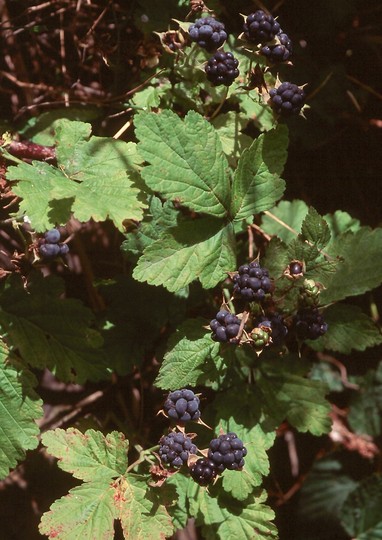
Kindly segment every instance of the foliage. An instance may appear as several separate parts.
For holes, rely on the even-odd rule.
[[[130,93],[125,92],[123,105],[133,129],[120,141],[123,130],[111,137],[94,122],[90,113],[46,114],[19,129],[34,142],[53,146],[49,159],[18,159],[4,133],[2,150],[7,188],[18,205],[4,206],[4,223],[12,225],[13,242],[6,271],[0,274],[0,417],[1,421],[0,474],[3,480],[40,442],[45,455],[57,458],[57,467],[81,482],[42,513],[39,532],[50,539],[113,539],[118,529],[125,539],[169,539],[193,520],[201,538],[277,539],[278,507],[287,500],[273,471],[274,459],[283,440],[321,447],[291,488],[302,488],[295,516],[301,528],[296,538],[325,538],[320,526],[308,537],[305,532],[328,516],[334,536],[364,540],[382,537],[380,471],[373,460],[379,451],[382,403],[380,346],[382,339],[377,307],[382,279],[382,228],[367,226],[341,209],[324,214],[298,197],[288,201],[288,148],[302,128],[302,116],[284,122],[269,104],[269,90],[278,86],[291,66],[266,66],[257,46],[230,37],[227,46],[239,60],[240,76],[228,89],[209,85],[203,70],[209,54],[187,40],[188,2],[173,0],[160,10],[149,1],[139,2],[134,11],[135,27],[149,34],[155,29],[164,47],[160,65]],[[197,485],[189,475],[192,458],[176,472],[159,461],[157,441],[166,429],[186,431],[205,457],[209,439],[233,431],[244,443],[247,451],[243,470],[224,470],[208,488]],[[175,426],[160,416],[166,392],[191,387],[200,398],[202,422]],[[45,376],[86,395],[67,416],[65,406],[58,421],[42,408]],[[242,292],[256,275],[241,271],[247,281],[234,291],[233,279],[239,266],[258,261],[269,284],[254,283],[253,288],[267,291],[255,301],[247,301]],[[57,226],[69,247],[69,254],[47,262],[40,255],[45,230]],[[240,332],[222,342],[213,337],[210,322],[221,309],[238,316]],[[297,327],[308,311],[323,319],[320,329],[306,340]],[[356,475],[347,464],[348,453],[363,463],[367,457],[369,464]],[[89,415],[82,411],[101,395],[104,402]],[[225,13],[224,2],[210,2],[216,16]],[[96,245],[101,237],[106,255],[85,248]],[[292,468],[295,453],[289,448]]]

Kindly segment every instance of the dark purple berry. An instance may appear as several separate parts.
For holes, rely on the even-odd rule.
[[[275,43],[268,43],[264,45],[260,48],[260,53],[265,56],[270,63],[274,64],[278,63],[285,62],[291,57],[293,49],[291,41],[287,34],[281,32],[276,35]]]
[[[257,10],[257,11],[248,15],[243,26],[244,33],[247,40],[256,43],[265,43],[273,40],[280,31],[280,24],[275,20],[273,16],[267,14],[261,10]]]
[[[195,395],[193,391],[188,389],[181,389],[170,393],[165,401],[163,409],[166,414],[172,419],[176,421],[185,422],[192,420],[197,421],[200,417],[199,405],[200,403],[199,397]]]
[[[230,433],[221,435],[217,438],[211,440],[210,443],[208,453],[208,457],[214,465],[217,471],[221,472],[225,469],[234,470],[242,469],[244,465],[244,458],[247,454],[247,451],[242,442],[235,433],[230,432]]]
[[[61,235],[58,229],[54,228],[50,230],[46,232],[45,232],[44,236],[46,243],[53,244],[54,244],[58,243],[61,237]]]
[[[209,459],[205,458],[200,458],[194,463],[190,469],[190,474],[193,479],[197,483],[202,486],[206,486],[210,484],[214,480],[218,473],[213,461]]]
[[[297,275],[302,274],[303,271],[303,267],[301,263],[297,262],[291,262],[289,266],[289,270],[291,275]]]
[[[67,254],[68,254],[69,250],[69,246],[68,245],[64,243],[60,243],[59,245],[58,243],[60,250],[60,255],[63,256]]]
[[[218,51],[208,60],[205,70],[208,80],[215,86],[224,85],[229,87],[239,75],[238,67],[239,63],[230,52]]]
[[[304,90],[293,83],[287,82],[283,82],[279,87],[271,89],[269,92],[270,98],[270,104],[277,114],[284,116],[298,115],[305,103],[305,94]]]
[[[210,52],[214,52],[223,45],[227,38],[227,35],[224,24],[211,17],[206,17],[196,20],[189,28],[189,33],[191,40],[195,42],[200,46]]]
[[[45,244],[40,245],[39,250],[40,257],[44,258],[45,259],[52,259],[58,256],[60,252],[60,247],[56,244],[49,243],[45,243]]]
[[[162,462],[174,468],[179,468],[187,462],[190,454],[196,454],[197,450],[196,446],[192,442],[190,438],[179,432],[170,432],[168,435],[162,436],[159,442],[159,450],[158,452]]]
[[[217,317],[210,322],[210,327],[212,331],[212,339],[215,341],[224,343],[234,338],[238,335],[240,327],[240,319],[227,311],[219,311],[216,316]]]
[[[254,261],[248,265],[243,265],[239,267],[238,272],[233,278],[234,287],[233,288],[235,295],[249,302],[254,301],[260,302],[264,300],[266,295],[272,291],[272,282],[269,277],[269,273],[267,269],[261,267],[258,261]],[[235,278],[238,274],[239,279]]]
[[[328,326],[323,317],[319,312],[317,308],[305,308],[298,311],[294,319],[294,324],[297,336],[301,340],[309,339],[314,340],[325,334],[328,328]]]

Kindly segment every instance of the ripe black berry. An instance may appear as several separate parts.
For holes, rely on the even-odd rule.
[[[59,242],[61,236],[59,230],[55,228],[54,228],[50,230],[46,232],[45,231],[44,237],[47,243],[51,244],[55,244]]]
[[[216,314],[216,318],[210,322],[210,327],[213,333],[212,335],[212,339],[219,342],[227,342],[234,339],[238,334],[240,326],[240,319],[234,315],[225,310],[221,310]]]
[[[220,48],[227,39],[227,35],[224,24],[211,17],[207,17],[196,20],[190,27],[189,30],[190,39],[209,52],[213,52]]]
[[[231,432],[231,433],[221,435],[217,438],[211,440],[209,446],[208,457],[214,465],[217,471],[221,472],[226,469],[233,470],[240,470],[244,465],[244,458],[247,454],[247,451],[242,442],[237,436],[236,434]]]
[[[269,331],[271,335],[272,340],[272,344],[278,347],[282,345],[285,338],[288,333],[288,330],[284,323],[283,317],[278,313],[274,313],[267,316],[262,316],[256,321],[258,328],[264,329]]]
[[[292,262],[291,264],[290,262],[289,268],[290,274],[293,276],[299,275],[303,273],[303,267],[301,263],[299,262]]]
[[[255,261],[247,265],[239,266],[238,273],[234,275],[232,279],[234,284],[234,294],[248,301],[256,301],[260,302],[264,299],[266,294],[271,292],[272,287],[272,283],[269,277],[269,271],[265,268],[261,268],[259,262]]]
[[[291,57],[292,53],[292,43],[290,39],[287,34],[280,32],[276,37],[276,42],[263,45],[260,49],[260,53],[266,57],[269,61],[269,62],[273,64],[282,62],[286,62]]]
[[[243,30],[247,40],[256,43],[265,43],[273,40],[280,31],[281,29],[279,23],[274,19],[272,15],[267,15],[263,10],[257,10],[257,11],[248,15],[243,26]]]
[[[293,83],[287,82],[283,82],[278,88],[274,88],[269,91],[270,97],[270,104],[277,114],[284,116],[289,116],[298,114],[304,105],[305,99],[305,94],[304,90]]]
[[[167,435],[162,436],[159,442],[159,455],[162,462],[174,468],[179,468],[187,462],[190,454],[196,454],[197,449],[190,438],[179,432],[171,432]]]
[[[190,474],[193,479],[197,483],[202,486],[206,486],[214,480],[218,473],[216,468],[214,462],[209,459],[205,458],[200,458],[194,463],[190,469]]]
[[[309,339],[314,340],[325,334],[328,328],[328,326],[323,317],[319,312],[317,308],[308,308],[304,309],[300,309],[297,313],[294,319],[294,323],[296,332],[298,338],[302,340]]]
[[[68,245],[64,243],[59,243],[61,244],[58,244],[60,250],[59,252],[61,256],[66,255],[69,251],[69,247]]]
[[[40,244],[39,251],[40,257],[44,258],[45,259],[52,259],[56,257],[60,254],[60,249],[59,245],[51,243],[45,243],[41,245]]]
[[[208,80],[215,86],[224,85],[229,87],[239,75],[238,67],[239,63],[230,52],[218,51],[208,61],[205,70]]]
[[[164,404],[164,411],[170,418],[176,421],[185,422],[192,420],[198,420],[200,416],[199,406],[200,402],[199,397],[195,395],[192,390],[182,389],[169,393],[169,394]]]

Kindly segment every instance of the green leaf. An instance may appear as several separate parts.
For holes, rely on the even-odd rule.
[[[270,209],[283,194],[285,187],[285,182],[280,178],[287,156],[288,132],[285,126],[280,125],[278,129],[259,136],[252,144],[250,148],[244,150],[239,161],[238,166],[233,179],[232,192],[231,214],[234,219],[239,221],[257,213]]]
[[[308,212],[308,207],[305,202],[299,200],[295,200],[291,202],[287,201],[281,201],[278,205],[265,215],[262,216],[262,221],[261,226],[266,233],[277,236],[287,244],[288,244],[297,237],[301,230],[302,223]]]
[[[373,437],[378,437],[382,432],[382,363],[381,361],[377,370],[370,370],[363,376],[354,378],[356,383],[360,385],[360,390],[352,395],[349,405],[350,405],[348,420],[351,427],[356,433],[369,435]]]
[[[307,533],[312,529],[318,532],[323,532],[322,537],[326,538],[325,532],[327,532],[329,525],[331,533],[331,538],[335,538],[336,531],[339,538],[343,536],[339,526],[339,517],[341,508],[349,493],[356,488],[357,482],[346,474],[341,463],[332,457],[328,457],[316,461],[303,484],[301,491],[301,495],[298,501],[297,512],[299,528],[306,534],[300,536],[306,538]]]
[[[61,280],[55,277],[44,278],[38,273],[30,276],[29,290],[26,290],[21,279],[16,275],[7,280],[7,287],[0,297],[0,323],[6,332],[13,347],[18,349],[23,359],[33,367],[50,369],[60,380],[83,382],[87,380],[97,380],[105,378],[108,373],[107,360],[101,348],[102,338],[91,326],[94,314],[78,300],[58,298],[61,293]]]
[[[309,432],[317,436],[329,432],[331,427],[330,410],[330,404],[325,398],[328,389],[324,383],[303,377],[302,373],[308,369],[301,360],[290,356],[285,356],[280,360],[273,360],[262,364],[257,385],[261,393],[262,402],[268,413],[277,423],[281,423],[285,418],[300,432]]]
[[[213,406],[216,412],[215,424],[225,432],[234,432],[243,442],[247,450],[247,455],[244,459],[245,464],[241,475],[236,471],[225,471],[223,477],[223,488],[237,499],[243,501],[253,492],[253,488],[261,485],[264,476],[268,476],[270,468],[267,450],[273,446],[276,435],[273,425],[269,431],[265,431],[263,424],[260,420],[261,406],[251,388],[236,385],[233,389],[221,393],[215,400]],[[233,411],[232,403],[236,404]]]
[[[235,251],[235,240],[232,225],[228,224],[222,228],[222,223],[218,220],[211,218],[203,218],[184,222],[177,227],[163,232],[159,239],[148,246],[139,260],[138,264],[134,270],[133,277],[139,281],[146,281],[152,285],[162,285],[172,292],[178,291],[193,281],[198,278],[202,284],[204,288],[211,288],[226,278],[226,272],[234,270],[236,264]]]
[[[58,459],[58,466],[63,470],[70,473],[76,478],[89,482],[95,478],[99,481],[108,480],[124,474],[127,466],[127,454],[129,446],[123,434],[114,431],[105,436],[99,431],[87,430],[85,434],[74,428],[68,428],[67,430],[57,429],[42,434],[42,441],[49,453]]]
[[[165,356],[156,381],[156,385],[160,388],[167,389],[174,389],[186,386],[194,386],[199,382],[206,370],[207,364],[214,363],[219,359],[219,344],[213,341],[209,332],[202,327],[207,323],[205,319],[191,319],[184,322],[170,339],[168,343],[167,352]]]
[[[219,487],[215,486],[209,490],[199,490],[199,496],[190,501],[190,505],[191,515],[195,516],[196,524],[203,526],[203,531],[207,531],[208,535],[209,526],[213,527],[212,531],[217,532],[209,538],[217,538],[224,540],[230,538],[234,538],[238,540],[264,540],[275,539],[278,537],[276,528],[272,521],[274,518],[274,511],[264,503],[267,497],[264,491],[260,494],[252,495],[244,502],[240,502],[235,499],[229,498],[223,493],[218,493],[217,497],[215,493]]]
[[[334,257],[338,257],[343,260],[338,265],[336,272],[322,282],[328,288],[321,293],[321,303],[329,303],[341,300],[348,297],[362,294],[367,291],[378,287],[382,282],[382,227],[372,230],[367,227],[363,227],[355,233],[349,231],[341,235],[332,242],[328,247],[327,252]]]
[[[382,344],[382,333],[370,318],[357,306],[342,304],[337,304],[328,307],[324,312],[324,318],[328,325],[328,331],[319,340],[308,343],[316,350],[322,350],[327,349],[345,354],[349,354],[353,350],[363,351],[367,348]]]
[[[357,219],[352,217],[346,212],[339,210],[332,214],[327,214],[323,217],[329,228],[332,238],[335,238],[344,233],[348,231],[355,232],[361,228],[360,221]]]
[[[126,239],[122,245],[122,251],[135,254],[141,254],[146,247],[150,245],[159,238],[162,232],[176,225],[179,214],[171,201],[162,202],[157,196],[151,196],[150,200],[149,209],[143,221],[137,227],[137,228],[126,234]]]
[[[119,516],[121,521],[122,528],[126,539],[143,540],[163,540],[173,534],[173,527],[170,516],[167,511],[164,505],[160,504],[153,495],[144,478],[139,478],[129,475],[123,495],[123,501],[120,506]]]
[[[125,538],[133,538],[137,540],[163,539],[172,534],[173,528],[170,517],[162,503],[160,493],[154,493],[147,485],[147,479],[133,474],[127,474],[127,457],[128,443],[121,433],[113,432],[104,437],[99,431],[89,430],[83,433],[76,429],[71,428],[66,431],[59,429],[44,434],[42,441],[48,445],[48,451],[59,459],[59,465],[63,470],[72,472],[75,477],[85,479],[84,484],[71,490],[68,495],[53,503],[49,511],[43,515],[40,525],[40,532],[52,539],[57,537],[68,540],[81,537],[87,540],[112,540],[114,536],[114,519],[120,519]]]
[[[315,245],[319,249],[324,248],[328,243],[331,237],[329,228],[326,222],[318,213],[313,207],[310,207],[308,213],[305,218],[302,224],[301,231],[301,235],[302,239],[311,243]]]
[[[264,258],[262,259],[261,264],[269,270],[270,275],[276,278],[282,276],[284,271],[287,267],[290,262],[290,257],[288,253],[288,248],[285,243],[275,236],[270,241],[267,247]]]
[[[185,300],[170,293],[162,287],[152,287],[145,283],[140,283],[130,277],[117,275],[114,280],[105,281],[100,284],[99,290],[107,306],[104,315],[105,324],[102,334],[105,341],[104,349],[108,359],[109,366],[120,374],[124,375],[130,372],[145,359],[148,354],[155,354],[156,347],[163,334],[164,327],[168,331],[175,330],[179,321],[183,320],[186,306]],[[141,301],[134,303],[134,309],[131,308],[131,302],[125,300],[139,298]],[[149,305],[155,305],[155,309],[151,310],[150,318],[147,314]]]
[[[64,540],[82,539],[87,540],[114,540],[114,521],[117,517],[117,511],[115,504],[116,489],[112,486],[101,482],[94,481],[71,489],[67,495],[53,503],[49,511],[43,514],[39,527],[40,533],[48,536],[49,540],[57,539]]]
[[[52,201],[52,192],[60,186],[65,190],[68,180],[64,175],[62,171],[46,163],[42,162],[33,161],[32,164],[23,163],[16,166],[9,166],[7,172],[7,180],[18,180],[18,183],[11,188],[13,192],[22,199],[19,204],[20,212],[27,215],[32,224],[33,228],[38,232],[46,230],[57,224],[64,224],[69,220],[71,212],[71,207],[74,200],[72,194],[62,200],[60,205],[57,205],[57,201]]]
[[[138,146],[140,153],[149,164],[142,171],[142,176],[149,187],[169,199],[177,199],[184,205],[195,211],[206,213],[219,217],[225,216],[229,207],[230,191],[228,169],[228,164],[223,152],[221,143],[215,129],[201,116],[193,111],[189,112],[183,122],[178,115],[168,109],[158,114],[144,112],[135,117],[136,134],[140,142]]]
[[[27,370],[20,371],[13,363],[8,360],[8,349],[0,339],[0,467],[0,479],[6,478],[10,469],[15,467],[18,461],[24,458],[26,450],[30,450],[38,447],[38,439],[39,429],[36,422],[43,414],[41,401],[33,388],[37,383],[33,375]]]
[[[382,475],[374,475],[364,479],[356,489],[349,494],[342,508],[341,516],[343,525],[348,534],[355,540],[378,540],[382,539],[382,517],[381,513],[382,503]]]
[[[242,152],[242,149],[251,144],[252,140],[249,136],[242,133],[242,131],[246,126],[248,122],[248,118],[241,115],[231,110],[230,112],[218,115],[212,122],[217,131],[222,144],[223,152],[234,162]]]
[[[18,180],[17,184],[12,190],[23,199],[19,208],[28,215],[35,230],[43,231],[58,223],[63,224],[68,220],[71,212],[81,221],[112,219],[117,228],[123,231],[123,220],[130,219],[139,221],[142,217],[144,204],[138,199],[139,190],[134,187],[130,177],[136,167],[137,155],[134,143],[127,144],[110,138],[92,137],[90,124],[63,119],[56,123],[57,161],[57,168],[44,163],[36,162],[9,167],[7,175],[8,180]]]

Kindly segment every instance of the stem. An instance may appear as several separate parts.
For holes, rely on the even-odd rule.
[[[127,474],[129,472],[141,463],[146,460],[147,455],[151,454],[151,453],[159,448],[159,445],[156,445],[142,452],[139,458],[134,462],[130,465],[128,467],[126,471]]]

